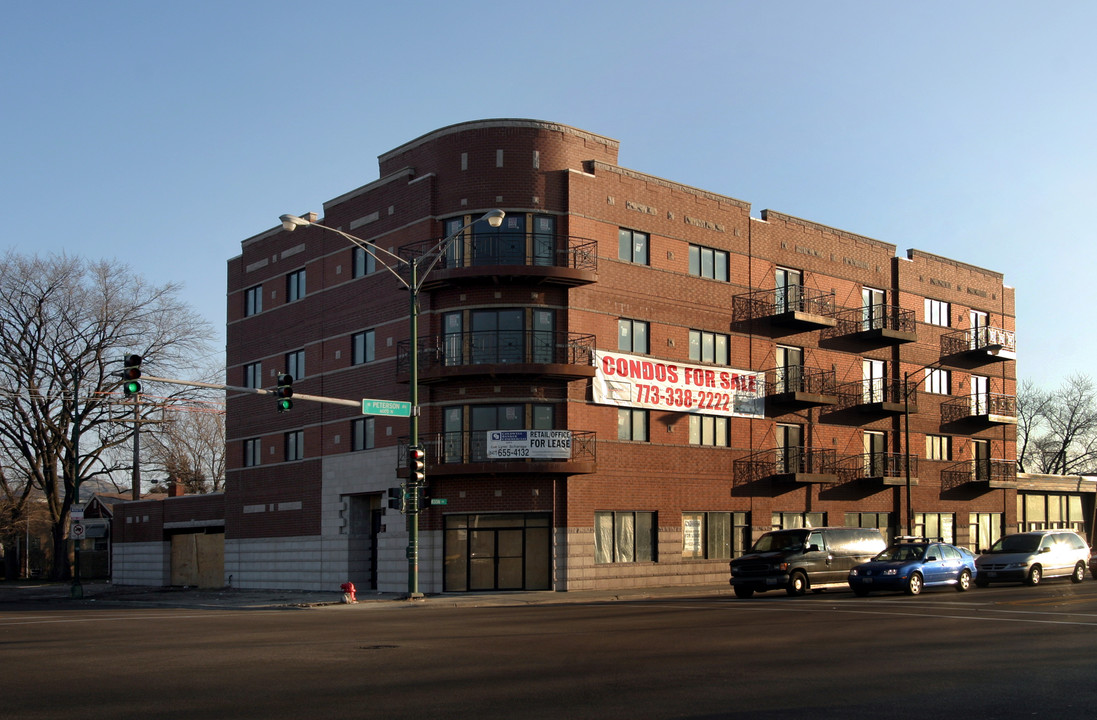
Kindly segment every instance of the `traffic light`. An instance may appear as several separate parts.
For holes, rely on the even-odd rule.
[[[293,377],[286,373],[280,373],[277,378],[277,387],[275,393],[277,400],[277,407],[279,413],[291,410],[293,406],[292,396],[293,394]]]
[[[403,487],[390,487],[388,490],[388,508],[403,511],[404,495]]]
[[[416,486],[422,486],[425,482],[426,477],[425,470],[425,462],[426,454],[424,449],[417,446],[413,446],[408,449],[409,485]]]
[[[125,356],[123,361],[124,367],[122,372],[124,397],[130,397],[141,393],[141,385],[138,381],[141,376],[141,370],[142,356],[134,354],[129,354]]]

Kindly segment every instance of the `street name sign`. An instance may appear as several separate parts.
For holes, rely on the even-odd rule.
[[[374,415],[391,416],[410,417],[412,406],[410,402],[406,402],[375,399],[362,399],[362,415]]]

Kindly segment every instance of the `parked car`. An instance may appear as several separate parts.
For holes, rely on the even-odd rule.
[[[965,548],[941,542],[922,541],[915,542],[901,542],[892,545],[868,562],[852,568],[848,577],[849,587],[859,596],[865,596],[874,591],[902,590],[911,595],[917,595],[926,587],[951,586],[962,592],[969,589],[976,574],[975,556]]]
[[[850,568],[871,558],[886,546],[880,531],[871,528],[825,527],[821,528],[805,528],[771,531],[761,536],[748,553],[730,562],[731,584],[737,597],[748,598],[757,592],[784,588],[788,595],[801,595],[810,590],[817,591],[827,587],[844,587]]]
[[[1069,576],[1074,583],[1083,582],[1091,556],[1090,549],[1085,540],[1075,532],[1066,530],[1041,530],[1006,535],[995,542],[988,551],[978,557],[976,561],[977,570],[976,584],[982,588],[993,582],[1023,582],[1029,585],[1038,585],[1044,578]]]

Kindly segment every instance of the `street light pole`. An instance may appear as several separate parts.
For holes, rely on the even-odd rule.
[[[313,226],[338,234],[371,255],[374,259],[400,280],[409,292],[409,345],[410,353],[409,376],[411,413],[409,419],[409,451],[419,446],[419,422],[418,335],[419,293],[426,278],[446,251],[450,243],[457,239],[469,228],[482,221],[487,221],[492,228],[500,227],[505,216],[505,211],[494,209],[439,241],[423,254],[405,260],[393,253],[341,230],[288,214],[279,217],[285,231],[292,231],[297,227]],[[408,563],[408,598],[422,598],[419,588],[419,531],[418,518],[420,498],[422,488],[419,480],[409,476],[407,506],[407,518],[408,542],[406,554]],[[407,279],[401,276],[397,269],[407,264]],[[423,259],[429,262],[420,274],[419,264]]]

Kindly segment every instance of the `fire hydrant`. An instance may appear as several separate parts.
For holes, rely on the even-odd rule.
[[[341,589],[343,593],[343,602],[347,604],[356,603],[358,602],[356,598],[356,588],[352,582],[346,582],[341,585]]]

